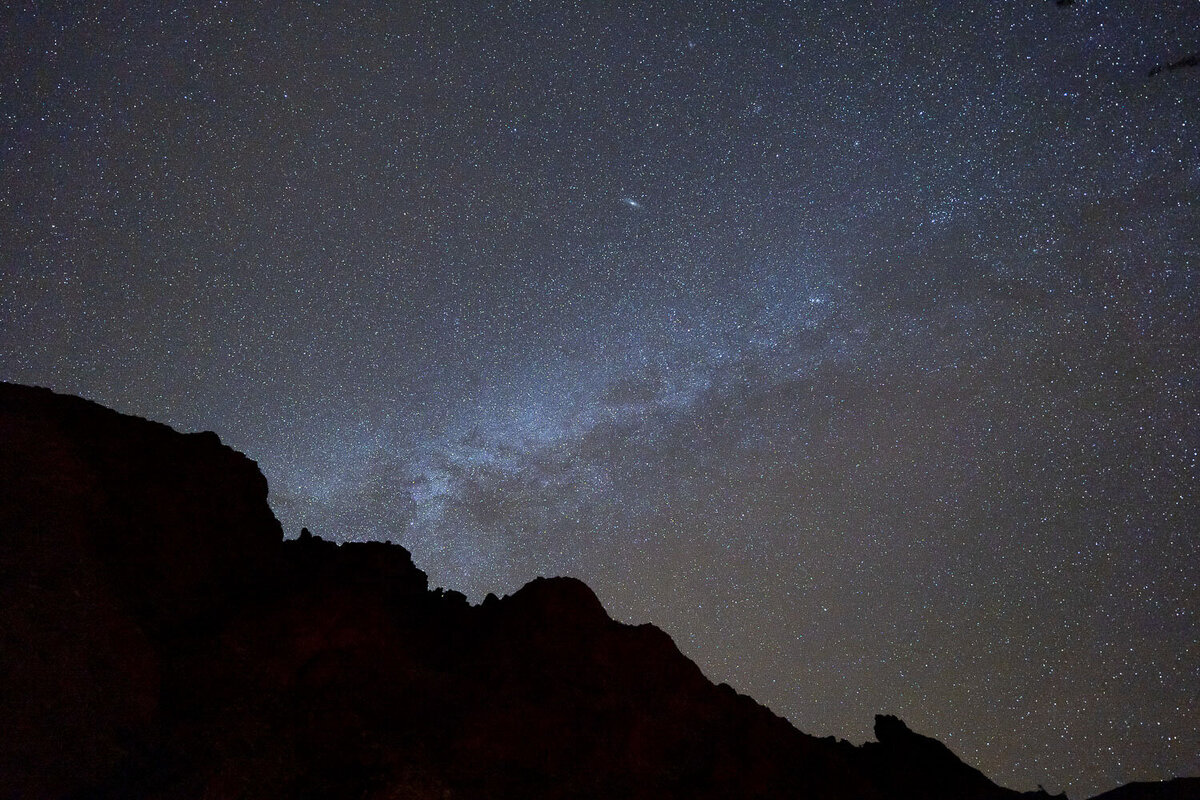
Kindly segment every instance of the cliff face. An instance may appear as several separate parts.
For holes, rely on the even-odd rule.
[[[185,636],[188,628],[225,618],[253,585],[253,576],[275,557],[283,536],[266,503],[267,484],[252,461],[222,445],[214,434],[180,435],[164,426],[123,416],[85,401],[25,387],[0,385],[0,736],[0,796],[50,796],[107,780],[131,748],[157,733],[164,718],[161,685],[168,671],[166,642]]]
[[[255,464],[208,433],[189,435],[41,389],[0,385],[0,797],[665,798],[1014,798],[935,741],[915,734],[893,717],[877,718],[877,742],[860,747],[808,736],[727,685],[713,686],[658,628],[614,623],[585,584],[568,578],[538,579],[510,596],[472,607],[456,592],[431,591],[404,548],[381,543],[336,545],[308,535],[286,542],[266,502],[267,486]]]

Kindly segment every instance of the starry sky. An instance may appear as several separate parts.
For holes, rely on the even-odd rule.
[[[1200,68],[1148,72],[1200,50],[1200,5],[1193,0],[960,3],[502,2],[399,3],[6,3],[0,19],[0,379],[45,385],[188,430],[211,429],[260,462],[288,536],[303,526],[333,540],[391,539],[409,548],[432,582],[478,598],[510,592],[540,573],[584,578],[618,619],[659,624],[713,680],[730,682],[811,733],[868,740],[874,713],[896,713],[1008,786],[1091,795],[1124,782],[1200,772]]]

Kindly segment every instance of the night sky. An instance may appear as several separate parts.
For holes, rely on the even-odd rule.
[[[210,429],[260,462],[286,533],[402,542],[435,584],[480,597],[511,592],[539,573],[584,578],[618,620],[657,623],[714,680],[730,682],[811,733],[865,740],[877,712],[896,713],[1005,785],[1089,795],[1125,782],[1200,772],[1200,68],[1150,71],[1200,50],[1198,2],[826,3],[581,3],[254,4],[6,4],[0,20],[0,379],[49,386],[187,430]]]

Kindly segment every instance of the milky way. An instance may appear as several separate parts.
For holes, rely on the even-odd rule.
[[[1089,795],[1124,782],[1200,773],[1200,108],[1200,69],[1151,70],[1195,53],[1200,10],[1194,3],[1127,4],[1082,1],[988,4],[417,4],[349,10],[315,5],[44,10],[33,3],[3,11],[0,81],[0,378],[50,386],[188,430],[211,429],[261,463],[283,526],[341,540],[389,538],[407,546],[434,583],[479,597],[510,592],[539,573],[586,579],[617,619],[659,624],[712,679],[730,682],[811,733],[866,740],[875,713],[895,713],[1007,785]]]

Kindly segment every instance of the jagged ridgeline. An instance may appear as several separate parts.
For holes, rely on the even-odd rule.
[[[587,586],[570,578],[537,579],[513,595],[471,607],[459,593],[432,590],[403,547],[379,543],[336,545],[308,534],[287,542],[267,503],[267,485],[256,464],[209,433],[186,434],[48,390],[2,384],[0,402],[0,797],[155,798],[320,797],[389,798],[1015,798],[933,740],[913,733],[895,717],[877,718],[877,742],[860,747],[805,735],[755,701],[709,682],[660,629],[613,622]]]

